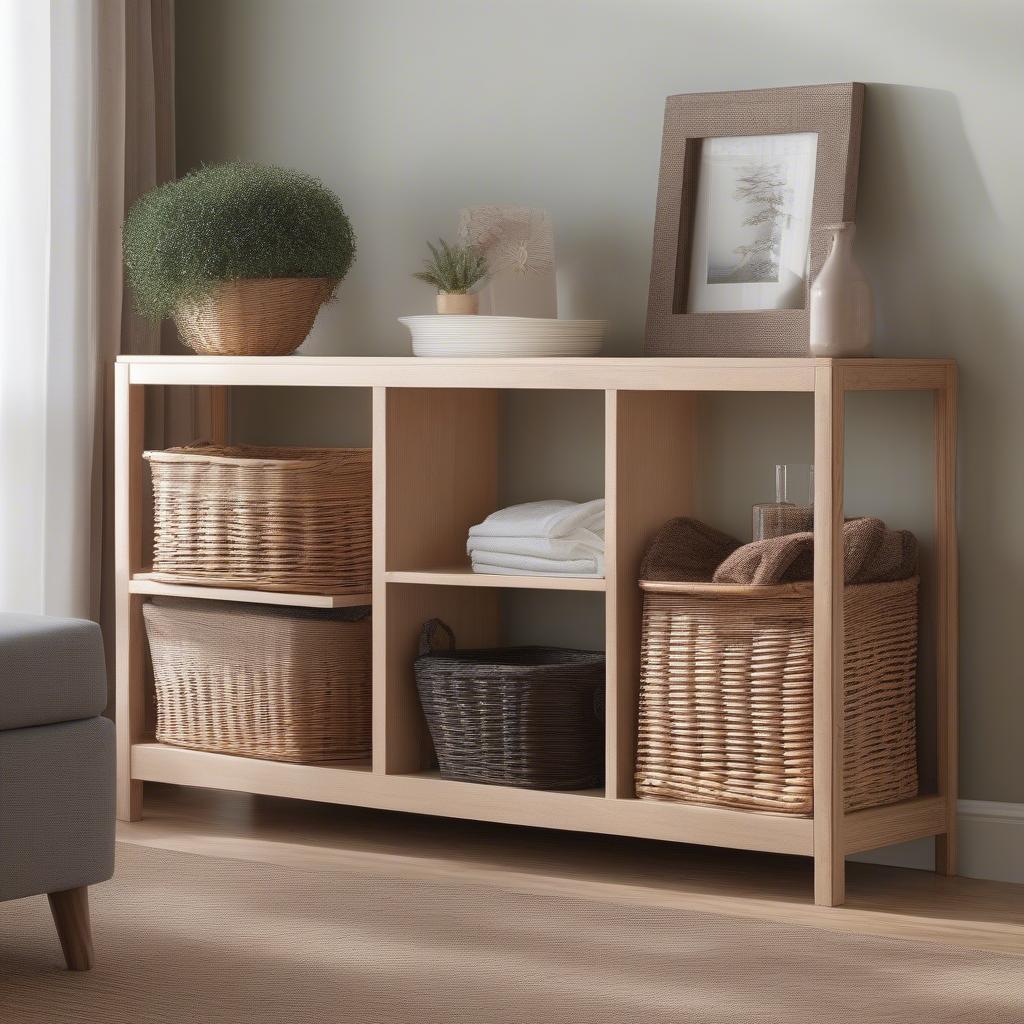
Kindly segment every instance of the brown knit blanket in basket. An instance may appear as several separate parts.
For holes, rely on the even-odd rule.
[[[813,579],[813,533],[797,533],[741,545],[739,541],[696,520],[682,517],[670,521],[659,531],[646,554],[641,567],[641,577],[648,580],[725,583],[747,585],[772,585]],[[848,521],[843,526],[844,578],[847,585],[901,580],[913,576],[917,570],[918,548],[916,537],[908,531],[891,530],[878,518],[861,518]]]
[[[681,517],[670,520],[660,529],[649,547],[641,564],[640,578],[646,580],[684,582],[710,582],[719,565],[742,545],[739,541],[696,519]]]

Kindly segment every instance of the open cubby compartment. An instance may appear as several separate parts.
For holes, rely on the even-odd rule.
[[[381,395],[379,411],[386,439],[384,469],[386,512],[385,569],[413,580],[426,572],[451,576],[471,572],[465,545],[469,528],[500,508],[529,501],[558,497],[581,501],[604,496],[604,391],[444,389],[401,389],[388,389]]]
[[[164,447],[188,443],[199,438],[217,443],[265,447],[372,448],[372,389],[368,387],[324,388],[291,388],[285,387],[235,388],[217,387],[171,388],[171,392],[191,392],[184,403],[163,399],[171,438]],[[208,581],[154,579],[149,567],[152,563],[152,486],[150,466],[140,460],[142,511],[141,525],[142,567],[134,572],[128,586],[133,595],[175,597],[311,608],[339,608],[371,604],[369,591],[343,594],[247,588]]]
[[[388,630],[377,649],[386,648],[387,713],[379,716],[375,745],[383,772],[399,774],[420,772],[428,766],[431,754],[410,668],[422,621],[435,616],[449,620],[464,646],[485,646],[501,642],[501,629],[523,621],[518,590],[604,591],[604,646],[607,654],[606,709],[606,793],[611,798],[633,799],[639,672],[640,628],[639,564],[656,530],[674,516],[694,513],[696,395],[690,392],[609,390],[569,395],[556,390],[531,392],[527,397],[478,389],[387,389],[378,395],[376,437],[385,436],[384,459],[378,466],[376,502],[385,521],[383,586],[388,610],[381,615],[381,589],[375,591],[379,628]],[[476,576],[470,570],[464,548],[468,528],[505,503],[545,496],[530,488],[556,486],[563,467],[582,492],[566,495],[582,499],[602,490],[606,500],[606,579]],[[545,641],[571,646],[577,643],[549,617]],[[589,479],[580,472],[580,447],[591,467]]]
[[[387,583],[384,598],[386,614],[377,619],[377,649],[381,659],[375,666],[375,697],[379,712],[375,717],[374,751],[378,770],[388,774],[439,777],[434,749],[417,692],[414,664],[424,623],[438,617],[453,630],[459,649],[533,645],[571,647],[592,650],[604,649],[605,613],[603,594],[556,591],[410,583]],[[572,791],[585,795],[605,795],[603,789]]]
[[[920,795],[926,796],[937,792],[936,691],[937,526],[934,504],[936,462],[919,457],[933,446],[934,395],[926,391],[852,391],[844,401],[844,513],[847,518],[875,515],[894,528],[911,530],[919,541],[920,573],[917,681],[917,740]],[[755,503],[774,500],[773,466],[778,463],[808,464],[814,462],[814,400],[810,394],[718,392],[700,395],[697,410],[697,427],[702,451],[714,452],[714,457],[697,459],[695,515],[745,542],[751,538],[751,508]],[[876,453],[884,448],[888,458],[880,464]],[[751,424],[764,424],[766,429],[751,429]]]

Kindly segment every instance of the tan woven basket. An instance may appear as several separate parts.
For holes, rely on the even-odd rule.
[[[368,757],[371,745],[371,624],[367,609],[330,611],[257,606],[192,600],[158,599],[143,606],[154,671],[157,706],[157,741],[173,745],[272,760],[308,763]]]
[[[813,588],[810,582],[768,587],[642,582],[644,598],[636,788],[637,796],[810,816],[813,808]],[[845,711],[844,789],[846,811],[900,801],[917,795],[916,724],[917,579],[845,587]]]
[[[152,469],[154,504],[154,578],[165,581],[284,591],[343,594],[365,592],[371,586],[371,450],[220,446],[203,443],[144,454]]]
[[[327,278],[266,278],[229,281],[219,284],[212,293],[198,300],[182,303],[175,313],[175,320],[182,342],[200,354],[283,356],[294,352],[308,336],[321,305],[331,297],[339,281]]]

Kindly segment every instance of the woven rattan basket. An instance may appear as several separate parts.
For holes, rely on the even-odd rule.
[[[344,594],[368,591],[371,581],[371,449],[324,449],[233,447],[199,444],[144,454],[152,470],[154,505],[154,543],[153,578],[164,581],[272,590]]]
[[[331,610],[298,609],[192,600],[158,599],[142,606],[153,664],[157,707],[157,741],[173,745],[272,760],[308,763],[368,757],[371,744],[371,625],[368,608]]]
[[[214,291],[200,299],[182,304],[175,313],[175,320],[180,338],[188,347],[201,354],[281,356],[294,352],[308,336],[321,305],[330,298],[338,282],[328,278],[267,278],[229,281],[219,284]]]
[[[535,789],[582,789],[599,786],[603,780],[605,658],[603,653],[547,647],[528,647],[455,651],[452,631],[437,619],[425,624],[414,669],[420,698],[444,779]],[[432,649],[437,632],[447,633],[452,650],[441,652]]]
[[[809,582],[772,587],[643,582],[644,600],[636,790],[641,797],[806,815],[812,814],[813,776],[812,770],[813,588]],[[844,660],[845,706],[844,782],[846,811],[895,802],[918,795],[915,723],[918,578],[894,582],[846,586],[844,610],[845,636]]]

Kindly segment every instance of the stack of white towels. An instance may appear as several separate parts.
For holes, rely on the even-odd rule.
[[[573,576],[604,576],[604,499],[598,499],[581,503],[557,499],[515,505],[498,511],[470,528],[467,547],[474,572],[491,574]]]

